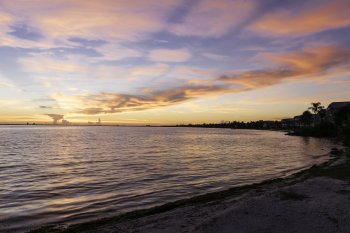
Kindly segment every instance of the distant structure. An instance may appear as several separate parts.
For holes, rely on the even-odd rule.
[[[100,117],[96,123],[88,121],[88,125],[102,125],[102,124]]]
[[[53,124],[57,124],[59,121],[64,119],[64,115],[58,114],[44,114],[50,117],[53,121]]]
[[[67,120],[62,119],[62,124],[65,125],[70,125],[71,123]]]

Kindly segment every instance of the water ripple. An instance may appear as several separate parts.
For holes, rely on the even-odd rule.
[[[114,127],[82,127],[0,126],[0,231],[22,232],[26,229],[44,224],[60,223],[69,224],[85,221],[117,214],[132,210],[149,207],[172,201],[234,186],[251,183],[289,174],[327,159],[326,153],[331,145],[328,140],[284,136],[283,132],[219,129]]]

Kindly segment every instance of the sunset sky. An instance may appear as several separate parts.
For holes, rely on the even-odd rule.
[[[350,101],[350,0],[294,1],[266,0],[262,1],[216,0],[166,0],[160,1],[138,0],[73,0],[69,1],[59,0],[0,0],[0,123],[51,122],[53,118],[83,123],[101,118],[102,122],[125,124],[167,124],[217,122],[224,120],[275,120],[300,114],[311,102],[318,101],[327,106],[332,101]]]

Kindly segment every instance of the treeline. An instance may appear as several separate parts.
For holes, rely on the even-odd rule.
[[[212,123],[192,124],[187,124],[175,125],[178,127],[191,127],[212,128],[221,128],[242,129],[282,129],[282,123],[279,121],[264,121],[260,120],[258,121],[252,121],[248,122],[238,121],[230,121],[218,123]]]
[[[311,103],[311,106],[300,115],[278,121],[262,121],[264,120],[246,122],[240,121],[229,121],[218,123],[188,124],[176,125],[176,127],[190,127],[213,128],[249,129],[264,129],[287,130],[290,135],[325,137],[335,137],[343,139],[348,144],[350,144],[350,104],[340,107],[332,108],[328,107],[327,110],[320,102]]]
[[[314,113],[310,119],[308,111],[306,111],[301,115],[305,122],[309,122],[305,126],[295,129],[294,134],[297,135],[304,136],[327,137],[336,137],[343,140],[347,145],[350,145],[350,105],[345,106],[334,109],[329,109],[325,110],[318,102],[319,106],[314,106],[310,108]]]

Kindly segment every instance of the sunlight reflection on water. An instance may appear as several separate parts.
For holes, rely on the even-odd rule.
[[[185,128],[99,127],[73,127],[23,126],[0,126],[0,231],[22,231],[28,227],[51,223],[60,223],[69,224],[89,220],[156,205],[212,191],[220,190],[234,186],[256,182],[291,173],[328,159],[327,153],[333,144],[325,139],[320,139],[284,136],[284,132],[246,130]]]

